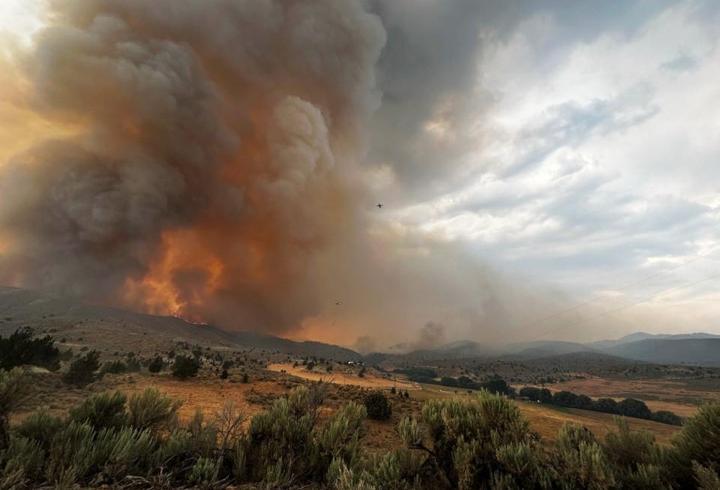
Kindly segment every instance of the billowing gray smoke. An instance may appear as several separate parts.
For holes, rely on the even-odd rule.
[[[376,211],[362,164],[370,119],[382,102],[374,75],[387,37],[380,19],[355,0],[79,0],[54,2],[50,24],[37,35],[32,50],[17,60],[28,85],[28,109],[66,129],[64,138],[44,139],[0,166],[0,283],[49,290],[90,300],[214,323],[229,329],[260,329],[348,342],[361,334],[369,342],[403,339],[408,331],[436,322],[458,335],[478,337],[478,330],[499,331],[517,315],[513,309],[518,293],[456,249],[369,217]],[[398,10],[372,2],[374,12],[399,15]],[[541,306],[526,301],[520,315],[531,315]],[[406,101],[396,122],[414,117]]]
[[[331,238],[334,221],[354,220],[347,177],[358,147],[361,126],[380,101],[374,89],[374,66],[385,40],[380,21],[351,0],[266,1],[84,0],[54,3],[54,22],[39,35],[23,69],[32,86],[32,107],[58,123],[80,126],[79,135],[59,141],[43,141],[2,168],[0,228],[11,243],[2,260],[3,280],[27,286],[65,291],[100,301],[127,302],[146,309],[168,310],[217,322],[217,302],[237,305],[230,318],[269,324],[270,328],[290,326],[315,308],[303,299],[287,311],[273,300],[283,296],[290,305],[303,288],[305,260]]]

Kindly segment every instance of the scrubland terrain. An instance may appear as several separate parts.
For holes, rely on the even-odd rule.
[[[232,334],[171,318],[153,317],[106,309],[89,310],[41,302],[12,289],[13,307],[0,324],[0,379],[0,488],[367,488],[667,488],[713,488],[720,465],[720,442],[711,428],[720,425],[720,405],[703,405],[718,400],[718,368],[638,362],[590,352],[553,354],[538,358],[492,358],[421,359],[414,356],[363,356],[343,348],[245,333]],[[28,323],[33,330],[17,330]]]

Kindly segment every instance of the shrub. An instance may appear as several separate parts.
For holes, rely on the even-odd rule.
[[[126,361],[127,371],[130,372],[137,372],[141,371],[142,366],[140,362],[133,353],[127,355]]]
[[[652,413],[645,403],[639,400],[628,398],[618,403],[617,406],[618,413],[625,416],[646,419],[650,419],[652,414]]]
[[[717,472],[710,468],[702,466],[696,462],[693,462],[693,471],[697,485],[700,490],[715,490],[720,488],[720,478]]]
[[[661,488],[665,486],[661,475],[662,463],[662,454],[654,439],[653,435],[646,431],[630,431],[626,418],[616,417],[617,431],[608,432],[604,442],[604,449],[607,458],[614,467],[618,485],[622,488]]]
[[[577,395],[571,392],[567,391],[561,391],[553,394],[552,403],[559,406],[568,407],[575,407],[577,404]]]
[[[480,384],[480,387],[486,390],[491,393],[497,394],[508,395],[512,395],[514,392],[513,388],[509,386],[505,380],[501,378],[493,378]]]
[[[94,443],[95,451],[95,464],[102,469],[102,474],[109,477],[111,481],[120,481],[124,476],[139,474],[149,467],[153,460],[156,442],[149,431],[135,429],[128,426],[117,430],[105,429],[99,431]]]
[[[171,398],[162,394],[157,389],[149,388],[142,393],[133,395],[129,400],[128,405],[128,421],[129,425],[137,429],[147,429],[151,431],[156,432],[162,429],[171,429],[176,425],[177,419],[177,412],[183,402]]]
[[[680,488],[691,488],[695,481],[692,466],[693,462],[716,473],[720,473],[720,404],[715,403],[702,406],[695,416],[686,420],[681,431],[673,441],[675,450],[670,453],[672,468],[672,474],[676,477]]]
[[[587,410],[591,410],[593,408],[594,404],[593,400],[586,395],[579,394],[575,401],[575,408]]]
[[[128,368],[126,364],[119,360],[114,360],[116,361],[107,362],[102,365],[101,371],[102,373],[121,374],[127,372]]]
[[[204,457],[200,457],[195,463],[192,468],[189,475],[189,482],[198,485],[205,487],[209,487],[215,483],[215,479],[218,471],[217,461],[216,460]]]
[[[59,351],[54,345],[54,340],[51,336],[46,336],[39,338],[33,338],[35,332],[30,328],[25,327],[17,330],[6,338],[0,336],[0,369],[8,370],[23,365],[30,364],[45,367],[51,370],[55,370],[59,368]]]
[[[606,413],[617,414],[618,412],[617,402],[611,398],[600,398],[593,403],[593,410]]]
[[[289,479],[291,475],[308,474],[313,471],[311,459],[317,456],[317,450],[313,442],[313,432],[317,419],[316,409],[309,403],[309,391],[305,386],[294,389],[287,397],[276,400],[270,408],[252,418],[248,432],[248,438],[244,453],[247,459],[246,466],[250,472],[249,476],[252,481],[270,480],[278,486]]]
[[[85,478],[95,463],[96,459],[96,450],[95,441],[96,431],[87,424],[79,424],[75,422],[71,422],[63,427],[53,438],[50,443],[50,447],[48,451],[45,469],[45,474],[48,481],[58,487],[71,487],[76,482]]]
[[[148,365],[148,371],[151,373],[156,373],[161,372],[165,365],[165,364],[162,357],[160,356],[155,356],[150,362]]]
[[[435,475],[443,481],[442,486],[462,489],[483,488],[490,481],[496,481],[496,487],[511,488],[531,488],[540,477],[537,462],[541,456],[535,437],[530,431],[528,422],[522,417],[517,406],[504,397],[483,391],[470,400],[430,400],[423,405],[421,419],[424,430],[416,422],[405,420],[398,429],[408,447],[421,450],[428,454],[428,461],[425,466],[429,468],[435,468]],[[429,441],[423,440],[425,434],[429,435]]]
[[[185,379],[196,376],[200,367],[199,361],[194,357],[189,357],[181,355],[177,355],[174,361],[172,371],[172,375],[180,379]]]
[[[340,409],[321,427],[317,427],[319,403],[322,398],[324,386],[315,384],[310,388],[302,386],[290,392],[289,396],[277,399],[268,410],[253,417],[246,437],[241,440],[235,450],[234,465],[236,474],[243,474],[251,481],[262,481],[271,488],[297,486],[304,482],[323,482],[334,460],[348,464],[359,458],[359,439],[362,435],[361,426],[365,413],[363,407],[351,403]]]
[[[374,420],[386,420],[390,418],[392,411],[392,409],[389,401],[385,394],[379,391],[369,393],[365,398],[364,403],[368,417]]]
[[[612,469],[601,447],[588,429],[572,424],[567,424],[560,430],[556,443],[554,457],[554,464],[556,471],[556,475],[560,488],[578,488],[600,490],[611,488],[615,485],[615,481]]]
[[[680,426],[683,421],[681,417],[670,411],[657,411],[652,413],[651,419],[658,422],[666,424]]]
[[[30,389],[23,372],[20,368],[15,368],[9,371],[0,370],[0,450],[6,448],[9,442],[9,417],[10,413],[20,407],[24,402],[29,394]]]
[[[53,416],[44,410],[38,410],[27,417],[13,430],[17,435],[40,444],[47,451],[50,442],[56,434],[64,427],[65,423],[62,419]]]
[[[6,452],[0,455],[0,488],[5,489],[28,488],[27,482],[41,479],[41,475],[43,464],[44,452],[38,443],[29,439],[21,437],[12,437],[9,441],[9,445]]]
[[[67,372],[63,378],[66,383],[78,386],[84,386],[96,380],[97,378],[96,372],[99,367],[99,353],[93,350],[72,362]]]
[[[520,389],[518,395],[532,401],[540,401],[540,388],[526,386]]]
[[[119,428],[127,424],[127,415],[125,408],[127,399],[125,395],[119,392],[113,393],[104,393],[93,395],[87,398],[78,406],[70,410],[69,416],[70,420],[80,423],[85,423],[97,430],[109,428]]]

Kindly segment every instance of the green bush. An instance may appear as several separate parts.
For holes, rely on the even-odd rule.
[[[681,431],[673,441],[674,448],[669,455],[672,467],[672,472],[682,488],[691,488],[695,482],[695,476],[693,470],[693,462],[716,473],[720,473],[720,404],[715,403],[702,406],[696,415],[686,420]]]
[[[57,432],[50,442],[45,467],[45,476],[48,482],[58,487],[69,487],[82,480],[88,475],[96,460],[96,451],[95,440],[96,432],[89,424],[79,424],[75,422],[70,422]]]
[[[195,463],[192,468],[188,479],[190,483],[207,488],[212,486],[215,482],[219,468],[216,460],[210,458],[200,457]]]
[[[594,402],[592,410],[613,414],[617,414],[618,412],[617,402],[611,398],[600,398]]]
[[[42,445],[45,450],[49,449],[49,444],[55,435],[64,427],[65,423],[62,419],[52,416],[45,410],[38,410],[27,417],[13,430],[17,435]]]
[[[197,358],[193,357],[189,357],[181,355],[177,355],[174,360],[172,371],[173,376],[181,379],[185,379],[196,376],[200,368],[200,364]]]
[[[123,362],[119,360],[107,362],[102,365],[101,371],[102,373],[119,374],[126,373],[128,370],[128,366]]]
[[[488,380],[480,384],[480,388],[486,390],[491,393],[498,394],[506,395],[510,395],[514,394],[514,389],[508,385],[508,384],[505,380],[501,378],[496,377]],[[460,383],[459,386],[462,387],[467,387]]]
[[[526,398],[532,401],[541,401],[541,389],[536,387],[531,387],[527,386],[521,388],[518,393],[520,397]]]
[[[128,403],[128,424],[136,429],[147,430],[154,432],[165,429],[171,429],[177,424],[177,412],[183,402],[171,398],[162,394],[157,389],[149,388],[142,393],[131,396]]]
[[[612,431],[607,434],[604,443],[604,448],[608,461],[614,466],[617,482],[621,488],[634,489],[649,488],[663,488],[663,479],[661,474],[663,465],[663,454],[655,442],[653,435],[646,431],[631,431],[626,420],[621,417],[616,417],[617,431]]]
[[[635,399],[630,398],[623,400],[617,404],[617,410],[618,414],[630,417],[645,419],[650,419],[652,415],[651,411],[643,401]]]
[[[20,407],[24,402],[28,396],[30,391],[29,384],[26,379],[23,371],[19,368],[15,368],[9,371],[0,370],[0,450],[6,448],[9,442],[9,419],[10,413]]]
[[[376,391],[368,394],[364,399],[364,403],[368,418],[375,420],[385,420],[389,419],[392,413],[391,405],[388,399],[384,393],[380,391]]]
[[[67,372],[63,378],[66,383],[82,387],[96,380],[98,376],[96,373],[99,367],[99,353],[93,350],[72,362]]]
[[[475,397],[468,400],[430,400],[422,407],[420,423],[406,418],[397,429],[409,448],[423,451],[428,454],[427,467],[435,469],[434,474],[446,486],[464,489],[479,488],[491,481],[497,481],[500,486],[522,486],[529,487],[542,478],[536,463],[540,457],[535,435],[530,431],[528,422],[522,417],[517,406],[505,397],[482,391]]]
[[[242,475],[250,481],[263,482],[273,488],[312,482],[324,482],[333,461],[338,460],[351,464],[359,459],[362,420],[366,415],[363,407],[352,403],[340,409],[324,425],[319,425],[319,406],[324,394],[324,386],[315,384],[310,388],[303,386],[296,388],[286,397],[276,400],[268,410],[253,417],[246,436],[241,439],[235,449],[234,465],[236,474]]]
[[[148,367],[149,372],[153,373],[157,373],[162,371],[165,366],[165,364],[162,357],[160,356],[156,356],[149,362]]]
[[[557,438],[555,451],[553,455],[555,472],[553,476],[561,488],[572,489],[579,488],[597,490],[603,490],[609,488],[613,488],[616,484],[612,468],[600,446],[591,432],[585,428],[572,424],[567,424],[561,428]]]
[[[80,423],[85,423],[97,430],[108,428],[119,428],[127,424],[128,418],[125,408],[127,397],[123,394],[119,392],[113,393],[104,393],[93,395],[87,398],[78,406],[70,410],[69,415],[70,420]]]
[[[674,425],[678,426],[682,425],[683,420],[681,417],[670,411],[657,411],[652,413],[651,418],[654,421],[670,425]]]
[[[9,441],[9,445],[6,451],[0,454],[0,488],[4,489],[31,488],[30,482],[41,480],[43,464],[45,454],[39,443],[23,437],[11,437]]]
[[[125,427],[117,430],[109,429],[104,429],[99,432],[94,442],[95,452],[95,464],[102,469],[102,475],[111,481],[121,481],[124,476],[142,474],[151,464],[154,458],[156,442],[150,432],[129,427]]]
[[[30,328],[25,327],[17,330],[6,338],[0,336],[0,369],[7,370],[24,365],[36,365],[45,367],[51,370],[55,370],[59,368],[59,359],[60,353],[54,344],[54,340],[51,336],[46,336],[39,338],[34,338],[34,331]]]

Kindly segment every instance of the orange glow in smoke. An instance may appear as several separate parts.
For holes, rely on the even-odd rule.
[[[198,250],[198,243],[195,230],[165,231],[162,240],[163,244],[161,256],[153,262],[148,273],[142,279],[129,279],[125,285],[126,302],[137,305],[147,312],[153,314],[175,316],[197,323],[203,323],[204,319],[194,311],[194,307],[200,304],[218,288],[223,270],[223,263],[216,257],[204,250]],[[192,287],[181,290],[182,279],[179,275],[182,271],[191,272],[194,279],[201,279],[194,282]]]

